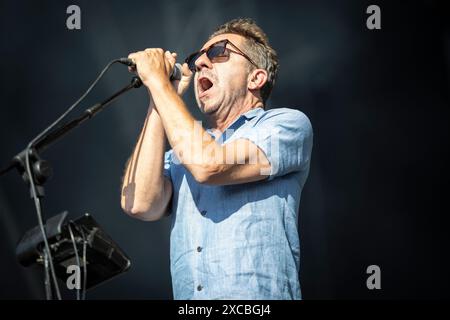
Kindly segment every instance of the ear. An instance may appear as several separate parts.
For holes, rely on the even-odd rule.
[[[249,74],[248,83],[248,89],[251,90],[260,90],[268,80],[268,74],[266,70],[262,69],[255,69]]]

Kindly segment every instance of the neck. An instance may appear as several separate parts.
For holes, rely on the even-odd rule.
[[[237,104],[233,104],[231,107],[225,108],[220,112],[215,113],[207,116],[208,121],[212,129],[224,132],[228,126],[232,124],[240,115],[245,113],[251,110],[259,107],[263,107],[263,103],[258,99],[253,96],[249,96],[241,103]]]

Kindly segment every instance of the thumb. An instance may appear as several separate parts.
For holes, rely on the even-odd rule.
[[[183,63],[182,68],[182,72],[183,76],[188,76],[188,77],[192,76],[193,73],[189,68],[187,63]]]

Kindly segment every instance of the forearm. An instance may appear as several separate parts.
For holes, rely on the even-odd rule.
[[[130,54],[129,58],[135,61],[137,71],[145,86],[149,89],[166,134],[175,156],[180,161],[199,183],[216,184],[220,185],[240,183],[261,180],[267,177],[260,172],[271,167],[263,151],[248,139],[239,139],[223,145],[215,141],[191,115],[180,96],[187,88],[193,74],[189,69],[187,64],[183,64],[183,74],[179,82],[175,81],[173,87],[169,80],[169,75],[175,63],[176,54],[158,48],[154,48]],[[252,160],[258,160],[256,164]]]
[[[163,82],[155,85],[149,84],[148,86],[152,92],[152,95],[155,101],[155,105],[161,107],[157,108],[170,144],[178,158],[187,168],[196,179],[201,180],[211,171],[217,170],[224,157],[221,146],[209,135],[190,113],[182,100],[171,86],[169,82]]]
[[[165,140],[164,129],[159,114],[151,103],[144,125],[139,137],[135,148],[127,164],[123,180],[122,188],[121,203],[123,210],[129,214],[145,220],[155,220],[159,218],[163,215],[172,192],[170,181],[166,181],[163,175]]]

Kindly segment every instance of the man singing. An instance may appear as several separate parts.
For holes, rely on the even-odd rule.
[[[261,28],[249,19],[237,19],[220,26],[198,52],[192,54],[186,59],[181,80],[171,82],[169,78],[177,58],[176,54],[160,49],[148,49],[128,55],[136,65],[136,71],[146,87],[151,100],[143,128],[134,151],[127,164],[122,187],[121,204],[124,211],[131,216],[148,221],[155,221],[170,213],[172,220],[170,239],[170,257],[174,299],[301,299],[299,276],[300,250],[298,227],[298,214],[301,192],[309,172],[313,136],[311,124],[303,112],[286,108],[265,110],[265,105],[274,85],[278,68],[277,55]],[[181,97],[188,87],[193,74],[196,100],[201,111],[208,120],[208,129],[204,129],[191,115]],[[164,153],[166,138],[172,148]]]

